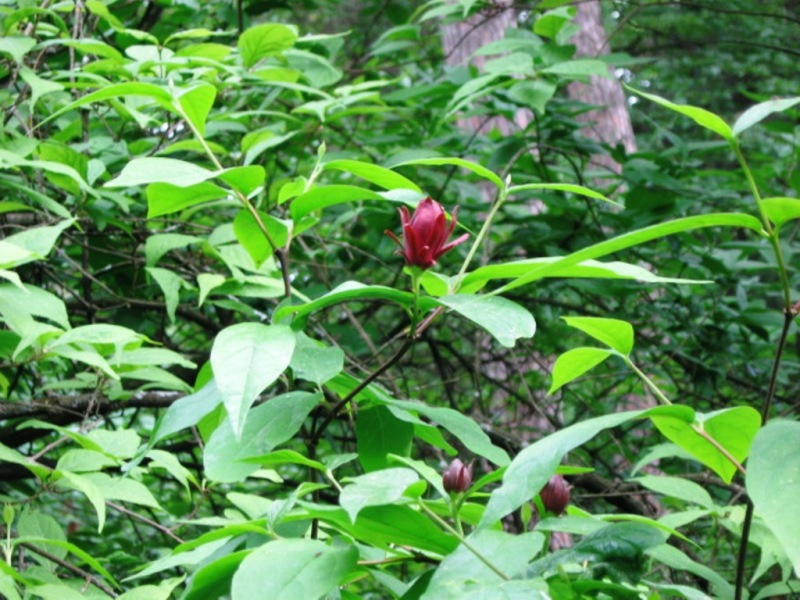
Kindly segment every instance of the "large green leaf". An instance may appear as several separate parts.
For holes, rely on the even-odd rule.
[[[252,600],[256,598],[267,598],[274,600],[316,599],[337,589],[347,575],[356,565],[359,553],[355,546],[332,546],[316,540],[302,539],[283,539],[270,542],[258,548],[243,560],[232,580],[231,600]]]
[[[388,455],[409,456],[414,435],[414,427],[411,423],[398,419],[386,406],[375,406],[375,407],[359,410],[356,423],[356,438],[359,461],[366,472],[374,471],[385,468],[389,465]]]
[[[367,507],[360,511],[354,524],[343,509],[331,506],[311,505],[301,502],[305,514],[294,515],[293,519],[317,518],[365,543],[387,549],[401,545],[441,555],[450,554],[458,545],[458,539],[445,533],[427,517],[406,505],[395,504]]]
[[[800,103],[800,97],[792,97],[794,98],[777,99],[773,99],[754,105],[741,114],[734,124],[733,131],[735,135],[739,136],[747,129],[758,123],[775,112],[782,112]]]
[[[376,192],[367,189],[349,185],[329,185],[316,187],[311,190],[300,195],[293,200],[291,206],[291,216],[294,221],[299,221],[303,216],[320,209],[339,204],[364,200],[385,200],[384,196]]]
[[[177,100],[179,106],[182,112],[201,136],[205,136],[205,123],[216,97],[216,88],[212,85],[203,83],[182,92]]]
[[[166,183],[181,187],[189,187],[203,182],[214,177],[216,173],[186,161],[168,158],[153,157],[135,158],[127,163],[120,174],[113,180],[105,184],[106,187],[114,188],[131,187],[155,183]]]
[[[541,551],[546,537],[540,532],[529,532],[518,535],[514,535],[501,531],[487,529],[472,533],[468,538],[471,545],[479,549],[482,556],[509,577],[514,577],[524,573],[528,563]],[[502,578],[493,571],[468,548],[461,544],[455,551],[447,556],[437,568],[422,598],[433,600],[440,598],[461,598],[468,584],[488,584],[497,586],[503,582]],[[528,594],[525,598],[536,598]],[[503,598],[508,596],[497,596]]]
[[[107,85],[96,91],[85,95],[53,113],[40,123],[40,126],[45,123],[74,109],[96,102],[104,100],[111,100],[128,95],[150,97],[166,107],[171,107],[172,98],[168,90],[155,84],[140,82],[127,82],[123,83]]]
[[[472,452],[487,459],[498,466],[506,466],[509,462],[509,457],[503,449],[494,445],[489,437],[473,419],[458,411],[450,408],[433,406],[417,402],[394,399],[377,386],[369,385],[357,395],[356,400],[367,398],[374,403],[385,405],[393,409],[399,409],[404,412],[421,415],[436,423],[455,437]],[[348,394],[359,384],[359,380],[349,375],[342,373],[325,384],[342,396]],[[415,432],[420,436],[420,429]]]
[[[553,276],[565,267],[576,265],[585,261],[598,258],[666,236],[699,228],[727,226],[748,228],[764,236],[762,224],[755,216],[741,213],[717,213],[677,219],[630,232],[600,243],[590,246],[542,266],[534,267],[526,274],[503,286],[493,293],[499,293],[522,286],[542,278]]]
[[[771,198],[763,198],[760,204],[769,220],[779,227],[791,220],[796,219],[800,219],[800,199],[785,197],[775,197]]]
[[[217,336],[212,347],[210,358],[217,386],[223,398],[223,402],[229,415],[232,428],[238,438],[241,434],[247,412],[257,397],[282,374],[289,365],[295,344],[295,335],[288,326],[278,325],[265,325],[257,323],[241,323],[223,329]]]
[[[413,190],[421,193],[422,191],[415,183],[403,176],[387,168],[372,164],[354,160],[334,160],[323,165],[323,170],[340,170],[350,173],[381,187],[387,190],[401,188]]]
[[[797,509],[797,502],[800,497],[800,423],[793,421],[772,421],[763,427],[755,436],[747,466],[746,484],[748,493],[753,503],[757,514],[761,516],[780,543],[793,565],[796,575],[800,576],[800,520]]]
[[[466,169],[491,182],[499,188],[505,187],[502,180],[492,171],[478,164],[461,158],[453,157],[437,157],[435,158],[427,158],[415,159],[393,164],[392,167],[394,169],[398,167],[410,165],[427,165],[436,166],[445,165],[454,166]]]
[[[213,432],[204,449],[204,464],[206,476],[213,481],[224,482],[234,482],[243,480],[259,469],[259,462],[243,462],[244,459],[256,457],[260,458],[276,447],[292,438],[304,423],[308,415],[321,402],[321,395],[299,391],[280,395],[252,409],[248,416],[241,436],[236,436],[229,420],[224,422]]]
[[[561,317],[570,326],[578,329],[623,355],[628,356],[633,349],[634,337],[633,327],[628,322],[616,319],[592,317]]]
[[[576,194],[610,203],[621,208],[622,205],[615,201],[608,198],[601,194],[583,186],[573,184],[551,183],[538,183],[536,184],[527,184],[510,187],[507,192],[510,195],[525,191],[549,190],[570,192]]]
[[[586,420],[561,430],[541,439],[523,450],[513,459],[506,470],[500,487],[493,491],[479,525],[481,528],[489,526],[529,501],[542,489],[556,469],[565,454],[574,448],[583,444],[605,429],[617,426],[642,415],[642,410],[610,414]]]
[[[534,337],[536,329],[536,324],[532,315],[527,309],[512,301],[498,296],[484,296],[460,294],[438,298],[439,302],[487,330],[502,345],[506,347],[513,347],[517,339]]]
[[[626,87],[635,93],[664,107],[689,117],[694,120],[697,124],[716,133],[728,141],[733,141],[735,137],[734,131],[730,127],[721,117],[705,109],[688,105],[679,105],[671,102],[659,96],[642,92],[627,86]]]
[[[399,467],[376,471],[352,478],[342,491],[340,495],[340,504],[345,510],[353,522],[355,522],[359,512],[367,506],[377,506],[393,504],[399,501],[408,487],[419,480],[417,473],[411,469]]]
[[[154,218],[174,213],[196,205],[224,198],[230,195],[228,191],[208,181],[204,181],[187,187],[175,185],[170,183],[153,183],[147,186],[146,191],[148,206],[147,218]]]
[[[299,305],[285,305],[275,311],[273,319],[276,323],[294,313],[296,319],[300,319],[312,313],[343,302],[350,301],[382,300],[398,304],[405,307],[411,307],[414,296],[408,292],[403,292],[386,286],[369,286],[353,281],[347,281],[314,301]],[[435,305],[431,299],[422,304],[428,306]]]
[[[248,28],[239,38],[238,45],[240,54],[246,67],[250,68],[263,58],[273,55],[292,48],[297,38],[295,31],[286,25],[270,23],[271,24],[263,24]]]
[[[713,444],[697,433],[696,428],[702,429],[740,463],[747,457],[752,442],[760,425],[760,415],[756,410],[750,407],[741,406],[722,410],[703,415],[698,413],[694,422],[670,416],[653,416],[652,421],[665,437],[693,455],[696,459],[713,470],[726,482],[730,482],[737,469],[735,465]]]
[[[580,347],[568,351],[560,355],[555,361],[552,372],[552,376],[553,380],[551,386],[548,390],[548,395],[552,394],[565,385],[578,378],[586,372],[599,364],[614,353],[609,350],[600,348],[586,347]]]

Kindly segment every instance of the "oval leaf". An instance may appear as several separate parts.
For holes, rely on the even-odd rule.
[[[288,366],[295,346],[295,335],[288,326],[278,325],[264,325],[256,323],[242,323],[225,328],[216,337],[211,352],[211,363],[217,385],[230,419],[233,430],[238,438],[241,434],[247,411],[261,392],[278,378]]]

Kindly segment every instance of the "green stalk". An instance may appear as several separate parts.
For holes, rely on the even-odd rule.
[[[497,198],[485,220],[482,227],[472,245],[459,271],[451,288],[451,293],[457,292],[469,266],[477,251],[487,234],[498,211],[508,197],[508,186],[504,184],[504,186],[499,190]]]
[[[447,531],[459,539],[459,541],[490,569],[504,580],[509,581],[511,578],[502,571],[477,550],[465,537],[465,536],[440,517],[427,506],[421,498],[419,502],[420,507],[434,520]]]

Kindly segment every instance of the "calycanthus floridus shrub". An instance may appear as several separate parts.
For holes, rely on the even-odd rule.
[[[384,91],[390,82],[365,78],[336,86],[342,75],[334,63],[337,36],[300,36],[297,28],[277,23],[254,25],[231,39],[200,28],[157,35],[131,28],[101,2],[84,3],[97,37],[74,36],[59,7],[9,10],[3,44],[5,77],[24,82],[24,90],[4,97],[7,119],[0,154],[8,234],[1,244],[2,381],[8,407],[0,454],[6,477],[1,595],[7,598],[509,598],[739,598],[771,568],[775,594],[793,589],[800,567],[800,425],[793,419],[770,419],[787,341],[798,311],[791,232],[800,213],[796,197],[763,197],[740,145],[743,133],[773,113],[790,110],[798,100],[767,100],[741,115],[732,127],[712,113],[643,93],[639,96],[686,116],[728,143],[752,201],[751,212],[697,212],[615,234],[560,256],[494,258],[492,236],[533,194],[595,204],[599,220],[625,210],[619,202],[564,175],[557,181],[534,181],[525,173],[422,148],[398,117],[410,109]],[[612,257],[678,234],[703,230],[732,232],[767,256],[782,319],[761,406],[736,405],[702,412],[636,357],[637,325],[594,309],[538,323],[521,293],[546,295],[553,281],[589,278],[700,287],[700,281],[670,279]],[[442,353],[457,355],[461,343],[478,363],[494,349],[517,348],[552,328],[570,332],[551,370],[551,396],[616,360],[626,381],[640,380],[638,406],[581,417],[527,445],[504,444],[498,427],[445,399],[443,380],[461,374],[443,368]],[[664,458],[686,465],[684,477],[653,468],[644,476],[610,472],[584,448],[609,435],[623,444],[638,432],[660,435],[637,468]],[[623,493],[660,505],[653,513],[615,510],[592,501],[588,481],[603,498],[615,494],[601,483],[619,475],[628,478]],[[702,532],[707,538],[725,538],[726,570],[703,564]],[[692,473],[713,479],[726,493],[712,496]],[[384,136],[393,131],[405,148],[393,157]],[[451,180],[483,205],[447,192]]]

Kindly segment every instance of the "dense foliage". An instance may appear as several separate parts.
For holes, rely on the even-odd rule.
[[[791,2],[731,3],[723,11],[701,4],[609,3],[607,27],[624,53],[597,59],[573,57],[574,8],[554,0],[517,6],[518,24],[480,50],[486,68],[447,66],[440,30],[471,18],[492,19],[502,7],[476,1],[313,3],[76,0],[75,2],[0,1],[3,128],[0,140],[0,392],[0,471],[4,504],[0,596],[7,598],[404,598],[770,598],[800,594],[800,465],[798,295],[798,105],[787,50],[765,42],[773,31],[798,33]],[[579,116],[591,108],[568,98],[567,84],[609,74],[617,66],[628,87],[639,151],[630,155],[585,137]],[[531,116],[502,134],[496,127],[470,130],[466,118],[514,120],[523,108]],[[737,45],[725,45],[727,30],[752,44],[745,65]],[[718,40],[720,60],[712,65],[698,40]],[[598,153],[612,156],[620,173],[594,167]]]

